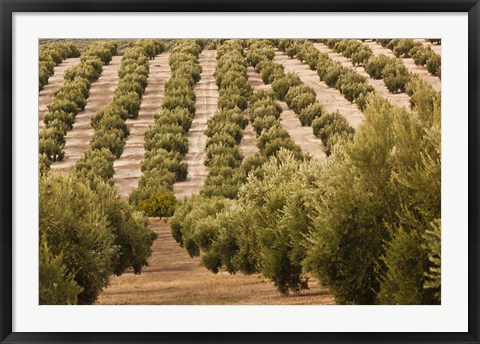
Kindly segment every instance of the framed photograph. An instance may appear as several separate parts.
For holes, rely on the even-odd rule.
[[[479,343],[478,184],[479,0],[407,2],[379,1],[238,1],[142,2],[112,1],[1,1],[0,80],[1,132],[0,343],[50,343],[285,342],[442,342]]]

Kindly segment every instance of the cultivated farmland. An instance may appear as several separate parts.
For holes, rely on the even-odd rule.
[[[414,39],[269,39],[140,39],[136,40],[58,40],[41,42],[39,59],[40,283],[40,304],[439,304],[441,287],[440,241],[441,223],[441,41]]]

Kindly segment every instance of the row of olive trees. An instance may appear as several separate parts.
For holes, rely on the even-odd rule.
[[[411,97],[410,101],[412,108],[415,107],[416,99],[413,95],[423,93],[425,88],[429,88],[429,93],[436,92],[418,76],[409,72],[402,62],[397,59],[381,54],[377,56],[370,56],[364,64],[365,71],[374,79],[382,79],[387,87],[392,92],[398,91],[405,92]],[[404,56],[412,56],[415,60],[416,52],[422,53],[425,49],[421,43],[410,40],[377,40],[383,45],[388,47],[394,51],[397,57]],[[353,51],[360,51],[365,48],[370,48],[365,44],[354,40],[355,44],[351,45],[352,40],[341,40],[330,39],[326,40],[322,40],[325,44],[346,56]],[[349,46],[351,51],[338,48],[344,46]],[[419,84],[423,86],[419,89]]]
[[[426,47],[423,44],[412,39],[379,39],[378,42],[383,46],[393,51],[397,57],[403,57],[407,58],[411,57],[414,61],[416,65],[422,66],[426,66],[429,73],[435,76],[441,77],[441,56],[433,51],[430,46]],[[438,42],[440,40],[433,40]]]
[[[431,105],[415,109],[416,114],[393,106],[378,96],[369,94],[365,111],[366,121],[358,128],[354,140],[340,140],[333,148],[333,154],[324,162],[297,160],[292,152],[282,151],[249,175],[235,200],[226,202],[218,199],[209,203],[199,199],[193,200],[176,215],[175,227],[192,229],[194,239],[205,254],[204,261],[213,262],[231,272],[253,273],[259,271],[274,282],[281,292],[298,291],[307,287],[308,276],[313,275],[335,295],[338,304],[436,304],[440,302],[441,277],[440,270],[440,226],[441,222],[440,189],[441,162],[440,149],[440,101],[438,93],[432,97],[425,88],[419,97]]]
[[[67,58],[74,57],[79,57],[80,53],[78,49],[74,43],[70,42],[55,42],[42,45],[40,45],[39,50],[39,90],[41,90],[48,82],[49,77],[53,75],[54,71],[54,67],[61,63],[61,62]]]
[[[361,111],[365,105],[365,98],[369,93],[374,92],[374,88],[368,84],[366,78],[357,73],[355,70],[342,66],[342,64],[329,58],[328,54],[322,53],[317,50],[311,41],[307,40],[302,41],[284,40],[278,40],[278,48],[285,51],[287,50],[303,62],[307,63],[312,70],[316,70],[319,76],[320,80],[324,81],[328,86],[336,89],[349,101],[356,104]]]
[[[208,138],[205,149],[206,158],[205,163],[209,171],[201,194],[209,198],[217,196],[228,198],[235,198],[239,187],[244,182],[245,174],[241,167],[243,156],[238,145],[241,141],[243,136],[243,130],[249,122],[244,113],[248,105],[248,101],[252,93],[247,74],[247,64],[245,59],[243,42],[239,40],[228,40],[217,48],[217,63],[214,75],[219,88],[218,109],[208,120],[205,134]]]
[[[320,40],[324,43],[327,44],[329,48],[339,53],[352,60],[353,65],[365,65],[370,57],[374,54],[373,53],[369,46],[357,40],[351,39],[328,39],[326,40]]]
[[[297,161],[306,158],[281,126],[279,120],[281,109],[275,101],[275,95],[271,92],[261,91],[251,94],[251,88],[247,80],[247,60],[253,57],[250,48],[246,60],[243,54],[245,42],[234,40],[228,41],[218,47],[218,60],[215,76],[220,89],[219,104],[223,105],[208,122],[207,164],[209,168],[209,175],[200,196],[194,197],[182,203],[176,211],[171,223],[173,236],[192,256],[201,255],[203,264],[216,274],[222,267],[231,273],[240,272],[247,273],[262,272],[269,277],[281,272],[267,272],[268,267],[259,267],[248,254],[248,248],[241,248],[245,251],[237,256],[241,244],[231,240],[232,236],[230,232],[236,224],[232,222],[219,221],[221,214],[232,204],[238,204],[234,200],[238,198],[247,180],[247,176],[264,176],[263,164],[267,161],[269,156],[276,156],[283,151],[290,152]],[[248,101],[248,113],[257,134],[259,153],[243,161],[237,145],[241,139],[241,130],[247,123],[242,111]]]
[[[265,83],[271,83],[275,96],[280,100],[284,100],[287,104],[297,115],[302,125],[312,126],[314,134],[321,139],[326,148],[326,153],[330,154],[332,145],[341,137],[352,137],[354,130],[343,117],[339,113],[326,114],[321,104],[317,101],[315,91],[310,87],[305,85],[296,74],[288,73],[284,73],[283,66],[273,61],[274,52],[272,42],[268,41],[257,41],[250,46],[249,55],[256,56],[253,60],[256,71],[260,73]],[[311,64],[315,67],[316,63],[312,64],[312,61],[318,61],[320,53],[308,41],[299,46],[295,41],[280,40],[277,43],[280,48],[286,50],[295,45],[295,49],[288,50],[291,55],[293,51]]]
[[[365,112],[366,120],[358,129],[353,142],[339,147],[327,164],[319,180],[318,187],[320,191],[315,199],[316,211],[311,238],[312,246],[307,253],[305,268],[317,275],[330,289],[340,303],[369,304],[373,303],[392,304],[430,304],[440,302],[440,269],[439,235],[441,214],[440,199],[441,161],[440,150],[440,94],[431,95],[428,88],[423,89],[420,84],[417,96],[430,106],[415,108],[416,114],[392,106],[379,97],[370,95]]]
[[[196,40],[176,40],[171,49],[169,63],[172,74],[170,79],[165,84],[165,96],[162,103],[162,108],[155,117],[154,125],[145,132],[145,155],[141,167],[143,173],[138,186],[130,195],[130,203],[150,216],[161,217],[169,217],[173,215],[176,201],[173,192],[173,182],[185,180],[187,176],[187,164],[182,161],[188,150],[188,144],[187,135],[192,123],[192,119],[195,114],[195,104],[196,98],[193,87],[200,79],[202,69],[198,62],[198,56],[203,48],[201,42]]]
[[[147,85],[147,80],[149,72],[148,60],[145,47],[140,46],[133,46],[126,49],[122,59],[119,71],[119,81],[116,88],[113,100],[97,112],[91,119],[91,124],[94,129],[94,134],[90,146],[90,150],[98,150],[107,149],[115,158],[119,158],[123,152],[126,139],[129,134],[128,128],[125,122],[128,118],[137,118],[141,103],[142,96]],[[88,165],[90,165],[87,158],[89,155],[81,159]]]
[[[116,53],[117,43],[106,41],[104,42],[95,42],[88,47],[81,56],[81,63],[66,70],[64,77],[64,84],[55,91],[53,101],[47,106],[48,112],[46,112],[43,119],[45,126],[40,133],[39,150],[41,166],[41,170],[43,171],[49,168],[50,162],[61,161],[64,156],[65,135],[72,127],[78,111],[84,109],[86,105],[90,87],[92,82],[98,79],[102,71],[102,64],[110,60],[112,55]]]
[[[369,46],[359,41],[348,39],[341,40],[336,39],[321,40],[332,49],[348,58],[352,58],[352,62],[355,64],[353,57],[357,54],[362,54],[366,55],[361,64],[364,66],[367,73],[374,79],[383,79],[386,87],[391,93],[404,92],[407,84],[409,82],[411,75],[403,63],[395,58],[390,58],[384,55],[374,56]],[[369,54],[363,54],[368,50]]]
[[[247,180],[234,199],[195,197],[179,206],[172,220],[172,230],[175,237],[193,254],[202,254],[203,263],[215,272],[223,266],[228,272],[260,273],[271,279],[282,293],[294,292],[308,287],[308,276],[313,275],[334,294],[339,304],[435,304],[440,302],[440,222],[440,94],[435,92],[423,81],[415,78],[412,90],[412,104],[416,114],[391,105],[385,100],[373,94],[367,95],[365,110],[366,120],[359,128],[354,139],[340,138],[332,148],[332,154],[325,163],[298,159],[294,152],[282,149],[265,163],[265,154],[248,173]],[[274,99],[277,94],[262,91],[252,95],[250,108],[256,112],[252,122],[257,133],[266,133],[262,126],[273,126],[278,112]]]
[[[228,40],[217,46],[217,63],[214,75],[219,88],[218,109],[208,120],[205,134],[208,138],[205,148],[206,159],[205,164],[208,168],[208,174],[200,196],[192,198],[181,203],[172,220],[172,234],[178,243],[185,248],[192,257],[200,255],[201,251],[203,264],[214,272],[218,271],[217,261],[205,253],[211,240],[216,234],[214,230],[208,226],[208,218],[199,214],[213,215],[223,207],[231,199],[236,197],[240,185],[244,183],[246,174],[241,167],[243,157],[238,145],[243,137],[242,132],[248,122],[243,112],[247,107],[249,98],[251,94],[251,88],[248,82],[243,42],[236,40]],[[197,220],[203,221],[204,224],[196,223]]]
[[[420,260],[421,265],[416,265],[417,271],[411,276],[406,276],[409,270],[399,266],[402,262],[398,260],[390,263],[397,264],[387,273],[387,277],[376,278],[375,281],[382,281],[384,293],[388,295],[387,297],[383,296],[376,299],[373,296],[370,300],[360,298],[354,299],[351,294],[348,298],[338,297],[339,302],[368,303],[374,302],[389,303],[424,303],[439,302],[438,288],[440,284],[439,279],[439,267],[435,265],[440,263],[438,246],[440,213],[439,212],[439,198],[431,198],[437,212],[435,214],[438,218],[431,217],[426,220],[420,234],[422,238],[415,241],[404,233],[400,232],[398,241],[403,240],[401,243],[397,242],[392,243],[390,257],[386,258],[391,260],[400,259],[396,250],[401,249],[395,245],[410,245],[410,250],[416,244],[418,244],[416,254],[421,251],[425,254],[424,247],[437,248],[428,253],[428,261]],[[439,116],[440,112],[440,94],[436,92],[422,79],[407,72],[405,68],[392,76],[392,83],[397,79],[404,78],[403,85],[406,91],[411,97],[410,102],[417,115],[421,120],[419,125],[426,132],[432,129],[429,126],[434,125],[439,132],[440,124]],[[304,58],[311,67],[319,63],[315,56],[319,56],[313,49],[305,50],[303,55],[300,51],[303,49],[293,49],[289,52],[292,55],[300,54],[300,58]],[[381,106],[392,112],[394,108],[384,100],[378,98],[373,94],[367,96],[371,103],[369,110],[373,112],[380,111]],[[425,166],[422,172],[433,178],[438,178],[433,185],[439,187],[440,177],[438,173],[440,158],[437,151],[434,157],[437,170],[431,169],[431,166]],[[400,288],[399,286],[403,281],[408,281],[409,285],[403,290],[395,291],[394,288]],[[436,287],[437,291],[425,290],[423,287],[428,285]],[[351,50],[359,52],[360,45],[354,44]],[[334,264],[334,269],[330,272],[338,273],[339,264]],[[435,149],[439,150],[439,142],[433,140],[430,145],[437,145]],[[345,280],[339,284],[348,283],[352,281],[347,275]],[[371,275],[365,274],[365,270],[361,272],[367,277],[369,281],[373,280]],[[322,116],[318,121],[328,120],[328,116]],[[368,268],[373,270],[377,269],[375,265],[370,264]],[[388,293],[385,291],[389,283],[391,289]],[[339,277],[335,275],[335,277],[330,276],[333,282]],[[316,134],[318,129],[314,123],[313,127]],[[338,250],[338,246],[333,245],[332,250]],[[370,283],[367,288],[371,288],[376,284]],[[382,135],[381,130],[377,130],[377,135]],[[426,133],[422,139],[429,139]],[[388,69],[384,75],[388,79]],[[374,106],[375,101],[381,105]],[[416,156],[419,161],[424,158]],[[350,286],[344,285],[346,291]],[[395,61],[395,65],[398,67],[399,62]],[[409,119],[412,120],[412,115],[409,113]],[[383,249],[384,242],[379,244]],[[356,258],[352,258],[352,265]],[[384,79],[387,85],[389,80]],[[354,291],[359,293],[360,288]],[[375,58],[371,56],[368,61]],[[327,280],[326,275],[322,279]],[[421,165],[418,161],[416,166]],[[418,254],[414,259],[419,258]],[[406,247],[401,248],[406,251]],[[393,297],[389,301],[388,297]],[[338,220],[336,217],[333,221]],[[345,229],[339,228],[340,231]],[[379,262],[375,260],[375,264]],[[395,281],[387,281],[391,279]],[[394,110],[399,112],[399,109]],[[369,295],[372,296],[372,291]],[[434,263],[432,268],[432,261]]]
[[[126,269],[132,268],[135,273],[140,273],[151,253],[151,245],[156,235],[148,227],[148,222],[140,212],[136,212],[128,203],[119,199],[116,190],[111,183],[98,177],[92,182],[92,177],[75,171],[68,174],[50,172],[40,177],[40,278],[39,285],[40,289],[39,300],[40,304],[92,304],[107,285],[111,274],[121,275]]]
[[[146,51],[141,47],[136,46],[127,50],[122,59],[121,76],[114,100],[92,118],[92,125],[96,130],[90,147],[68,175],[48,171],[40,179],[40,304],[92,304],[108,283],[111,274],[121,275],[126,269],[133,269],[133,273],[140,273],[151,253],[151,245],[156,236],[148,227],[148,222],[142,213],[137,211],[125,201],[119,199],[115,188],[111,179],[114,173],[113,162],[123,147],[118,144],[116,139],[119,135],[123,141],[128,132],[124,121],[132,112],[128,103],[120,101],[120,97],[132,90],[139,98],[145,87],[148,74],[148,64]],[[106,51],[97,47],[88,51]],[[108,63],[109,59],[104,56],[103,63]],[[101,141],[99,132],[104,133]]]

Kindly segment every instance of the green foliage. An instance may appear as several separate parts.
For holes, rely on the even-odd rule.
[[[437,54],[432,54],[428,60],[426,62],[426,66],[428,71],[433,75],[441,77],[441,57]]]
[[[393,93],[400,92],[405,92],[406,86],[410,78],[410,74],[407,69],[402,63],[395,61],[396,62],[387,63],[382,72],[382,77],[388,90]]]
[[[139,113],[141,103],[141,99],[137,92],[129,92],[118,96],[115,96],[114,101],[114,103],[118,105],[127,111],[128,115],[128,117],[133,118],[137,118]]]
[[[93,128],[98,128],[100,127],[99,123],[101,122],[104,117],[111,117],[113,118],[118,117],[123,120],[125,120],[128,118],[128,114],[127,110],[126,110],[118,104],[114,102],[110,102],[110,103],[96,112],[94,116],[92,116],[90,122]]]
[[[142,39],[140,40],[136,40],[129,43],[130,46],[138,46],[142,48],[147,56],[151,59],[154,59],[156,55],[160,54],[161,52],[165,51],[166,46],[165,42],[162,41],[158,39]]]
[[[428,259],[426,250],[424,248],[424,242],[419,231],[415,230],[407,232],[402,228],[399,228],[387,246],[384,260],[387,270],[387,274],[381,284],[378,296],[378,302],[382,304],[410,304],[414,305],[427,304],[434,304],[433,291],[425,292],[424,287],[424,274],[428,269]]]
[[[107,181],[113,177],[114,173],[113,163],[116,157],[111,153],[111,151],[105,148],[95,149],[87,150],[83,156],[78,161],[75,166],[75,174],[80,177],[86,178],[88,180],[92,183],[94,183],[98,177],[102,179],[102,180]]]
[[[147,263],[147,258],[151,254],[150,247],[155,237],[154,233],[148,229],[147,223],[141,214],[137,213],[126,203],[117,198],[116,190],[109,184],[98,178],[93,182],[77,168],[75,174],[63,175],[51,172],[40,178],[40,235],[45,238],[51,255],[46,261],[58,266],[59,261],[65,268],[64,276],[72,276],[75,281],[83,290],[78,296],[78,304],[92,304],[108,282],[109,276],[114,273],[119,275],[131,266],[137,274]]]
[[[301,84],[301,81],[298,75],[290,73],[287,73],[284,77],[278,78],[272,83],[272,89],[276,95],[278,99],[283,100],[284,100],[287,93],[291,87],[297,86]]]
[[[79,109],[83,110],[86,105],[90,87],[92,82],[97,80],[102,70],[102,64],[101,57],[106,64],[110,61],[112,54],[116,53],[116,43],[106,41],[91,44],[81,56],[81,63],[70,68],[65,71],[64,75],[65,83],[54,92],[54,100],[47,106],[48,110],[44,117],[45,127],[40,135],[42,137],[40,147],[40,154],[44,153],[52,161],[62,160],[64,155],[63,149],[64,141],[63,135],[72,128],[75,117]],[[78,50],[73,46],[68,45],[62,55],[69,56],[71,55],[78,56]],[[52,127],[55,127],[58,131],[52,136]]]
[[[90,149],[95,150],[107,149],[117,158],[119,158],[123,152],[125,141],[125,132],[121,129],[109,129],[101,128],[97,130],[96,129],[90,145]]]
[[[48,83],[48,79],[54,72],[54,67],[59,64],[65,59],[69,57],[78,57],[80,54],[77,47],[73,43],[69,42],[56,42],[45,45],[41,45],[39,49],[39,89],[41,90],[44,85]]]
[[[386,65],[393,62],[395,60],[394,59],[385,55],[381,54],[379,55],[370,57],[365,66],[365,71],[373,78],[379,80],[377,79],[382,79],[382,73]]]
[[[441,69],[440,67],[441,63],[441,57],[437,54],[432,51],[430,47],[424,47],[420,42],[416,42],[411,39],[396,39],[388,42],[387,47],[392,50],[397,57],[413,57],[415,64],[422,66],[426,65],[427,69],[432,75],[440,77]],[[439,40],[432,40],[436,42]]]
[[[317,207],[318,214],[314,222],[315,231],[311,234],[313,244],[309,251],[305,266],[316,274],[335,295],[338,303],[372,304],[379,289],[376,272],[378,262],[383,252],[383,241],[389,237],[383,223],[393,216],[392,209],[395,204],[389,191],[386,186],[390,177],[389,158],[393,146],[391,122],[392,113],[388,103],[373,99],[377,103],[371,103],[365,113],[366,118],[364,124],[357,131],[354,142],[346,145],[345,157],[333,155],[325,173],[318,180],[318,189],[325,193]]]
[[[230,156],[223,156],[215,157],[215,161],[209,169],[209,174],[206,180],[203,188],[200,194],[207,197],[215,197],[217,196],[232,199],[236,198],[239,189],[245,181],[245,176],[242,170],[238,168],[238,164],[231,163],[234,157]],[[231,167],[232,164],[235,167]]]
[[[403,39],[398,41],[393,50],[396,57],[403,57],[407,58],[410,57],[411,51],[414,47],[419,46],[423,45],[422,44],[414,41],[415,40],[409,39]]]
[[[249,49],[246,56],[248,63],[254,67],[259,63],[264,60],[271,60],[275,57],[275,53],[272,45],[264,41],[260,41],[249,45]]]
[[[108,283],[108,279],[117,249],[113,244],[114,239],[113,234],[109,231],[106,217],[101,208],[101,204],[96,193],[91,190],[88,186],[71,177],[61,177],[51,174],[40,180],[40,234],[46,236],[52,255],[59,255],[63,252],[63,263],[69,273],[73,274],[76,282],[83,290],[78,296],[78,304],[85,304],[93,303],[101,291]]]
[[[63,148],[63,144],[58,143],[55,139],[51,137],[46,137],[44,136],[39,138],[39,154],[47,158],[51,161],[59,161],[63,160],[64,155]],[[46,135],[43,132],[42,135]],[[43,166],[49,166],[48,164]]]
[[[78,110],[78,106],[77,105],[74,101],[66,99],[62,99],[58,98],[59,99],[54,99],[47,107],[48,111],[52,113],[57,112],[71,113],[74,118],[76,115]]]
[[[329,155],[331,154],[333,146],[339,138],[339,136],[345,139],[352,139],[354,134],[354,129],[350,126],[346,120],[339,112],[332,113],[326,114],[313,120],[312,125],[314,135],[321,139],[323,144],[326,148],[326,154]]]
[[[172,111],[179,107],[188,109],[188,110],[192,115],[195,114],[195,102],[191,98],[184,96],[171,96],[167,94],[166,95],[162,103],[162,107],[163,109],[172,110]]]
[[[170,217],[173,215],[176,202],[175,197],[172,193],[164,192],[162,193],[153,194],[147,199],[139,202],[138,207],[143,211],[149,216],[163,218]]]
[[[151,140],[146,140],[144,144],[146,150],[151,151],[159,149],[163,149],[169,152],[177,152],[184,156],[188,151],[188,141],[184,134],[178,134],[166,133],[164,134],[157,134],[153,136]]]
[[[172,192],[173,187],[172,186],[175,179],[175,175],[164,167],[160,165],[161,166],[144,171],[137,187],[130,193],[129,202],[134,205],[138,207],[139,203],[144,200],[148,200],[152,195],[156,194],[160,194],[166,192]]]
[[[50,168],[51,163],[51,159],[45,154],[43,153],[39,153],[39,175],[41,176],[46,174]]]
[[[427,252],[424,248],[423,234],[433,220],[440,217],[440,172],[439,117],[432,116],[432,122],[422,122],[403,109],[392,107],[383,99],[372,96],[368,99],[365,112],[366,120],[358,129],[352,143],[344,142],[333,150],[333,155],[317,179],[318,194],[314,200],[317,213],[310,239],[313,245],[309,249],[303,266],[317,275],[336,297],[337,303],[370,304],[377,302],[392,304],[399,303],[435,303],[432,290],[425,289],[425,273],[430,270]]]
[[[139,209],[152,216],[167,217],[171,216],[175,208],[175,199],[172,191],[174,182],[187,179],[187,164],[181,161],[188,150],[188,141],[186,135],[192,123],[192,116],[195,112],[195,94],[192,87],[200,78],[201,69],[197,59],[198,55],[202,49],[199,41],[193,40],[176,40],[172,47],[169,62],[173,76],[165,83],[165,97],[162,103],[162,109],[155,116],[154,125],[145,132],[144,146],[146,151],[141,167],[143,172],[138,187],[131,192],[129,202]]]
[[[51,253],[46,240],[42,237],[40,241],[39,254],[39,305],[54,305],[77,304],[77,296],[84,290],[75,282],[74,277],[71,273],[67,272],[67,268],[63,262],[63,254],[61,253],[57,256]]]
[[[327,45],[332,49],[340,53],[346,57],[351,59],[354,66],[357,65],[365,65],[370,57],[372,56],[372,52],[370,48],[362,43],[355,40],[348,39],[344,40],[328,40]]]
[[[263,82],[266,84],[270,84],[276,80],[278,78],[282,78],[285,74],[283,65],[281,65],[270,60],[263,60],[256,65],[256,71],[261,74]]]
[[[202,261],[205,266],[214,272],[218,272],[221,267],[225,267],[227,271],[249,273],[259,271],[272,280],[280,292],[285,294],[307,288],[307,279],[302,271],[301,262],[305,254],[305,234],[308,230],[310,209],[305,205],[302,196],[308,183],[307,171],[292,153],[282,150],[277,158],[273,158],[260,168],[266,172],[258,176],[251,172],[247,182],[241,190],[237,200],[218,204],[219,199],[213,199],[208,203],[202,199],[192,199],[183,204],[172,220],[172,230],[180,242],[193,254],[204,253]]]
[[[170,151],[160,148],[152,151],[146,152],[144,161],[142,162],[141,167],[143,172],[149,171],[155,169],[164,168],[175,175],[175,181],[181,181],[186,179],[187,175],[187,171],[188,165],[184,162],[182,162],[182,155],[178,152]]]
[[[440,303],[441,299],[441,219],[437,219],[432,221],[430,229],[425,231],[423,238],[425,242],[425,246],[423,248],[427,250],[428,254],[428,259],[430,263],[430,267],[425,273],[425,278],[424,289],[431,289],[435,292],[433,296],[436,302]]]
[[[193,196],[193,197],[179,204],[170,222],[173,236],[179,244],[187,249],[190,256],[198,256],[200,252],[200,248],[194,239],[196,229],[195,222],[199,219],[203,219],[214,215],[223,209],[230,201],[221,197],[213,197],[207,198],[203,196]]]
[[[310,87],[303,84],[291,87],[290,87],[285,97],[285,101],[289,107],[297,113],[299,113],[305,107],[315,102],[316,98],[316,94],[314,90]]]
[[[410,53],[416,65],[420,65],[421,66],[425,65],[428,59],[434,54],[430,47],[426,48],[425,48],[421,45],[419,45],[411,49]]]

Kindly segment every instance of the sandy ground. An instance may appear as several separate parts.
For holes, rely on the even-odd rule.
[[[252,156],[259,151],[257,144],[256,134],[253,127],[252,126],[250,122],[245,128],[243,131],[243,137],[239,145],[239,147],[245,159]]]
[[[191,196],[199,193],[203,186],[209,169],[204,165],[206,155],[204,150],[207,138],[204,134],[207,128],[207,120],[213,115],[217,108],[218,90],[213,74],[216,67],[216,51],[212,50],[204,50],[200,55],[198,60],[202,68],[201,80],[193,87],[196,94],[196,112],[190,129],[188,135],[189,150],[185,157],[184,161],[188,163],[188,174],[186,180],[174,184],[174,194],[178,200],[182,200]]]
[[[399,58],[404,64],[410,72],[417,74],[424,78],[436,91],[441,91],[441,80],[437,77],[430,74],[425,67],[415,65],[413,58]],[[391,57],[395,57],[394,53],[390,49],[382,47],[381,45],[374,41],[368,41],[364,42],[369,46],[375,56],[376,55],[383,54]]]
[[[296,144],[298,144],[303,151],[309,153],[312,157],[321,158],[325,158],[326,156],[324,152],[325,148],[321,140],[314,135],[311,126],[302,126],[300,121],[294,111],[289,109],[286,103],[279,101],[279,103],[283,110],[280,117],[280,122],[282,126],[289,134]],[[253,67],[249,66],[247,70],[250,83],[255,90],[271,90],[271,85],[265,85],[262,80],[260,75],[255,71]]]
[[[130,130],[130,134],[127,139],[122,156],[114,162],[114,166],[115,174],[113,178],[118,190],[120,197],[126,198],[137,185],[142,174],[140,166],[144,156],[144,136],[145,132],[154,122],[155,113],[160,109],[161,103],[164,97],[164,87],[165,83],[170,77],[171,71],[168,63],[169,53],[162,53],[149,62],[149,69],[148,84],[143,95],[139,115],[137,119],[127,119],[126,123]]]
[[[117,73],[121,62],[122,56],[114,56],[109,65],[103,66],[103,70],[99,79],[91,85],[86,107],[83,111],[79,111],[76,117],[73,129],[69,131],[65,137],[66,142],[64,150],[65,156],[63,161],[52,163],[51,170],[62,169],[67,169],[71,168],[87,149],[94,134],[94,130],[91,126],[90,121],[91,117],[101,108],[109,103],[113,98],[114,94],[119,78]]]
[[[365,70],[362,66],[354,66],[351,59],[347,58],[341,54],[337,53],[324,44],[322,43],[314,43],[315,48],[321,52],[328,54],[329,58],[334,61],[339,62],[345,67],[350,68],[354,70],[359,74],[366,78],[368,83],[375,88],[377,94],[388,100],[391,104],[410,109],[410,97],[405,92],[399,93],[394,94],[389,92],[382,79],[378,80],[371,78],[369,74]]]
[[[81,58],[67,58],[54,68],[54,73],[48,80],[48,84],[44,85],[43,89],[39,93],[39,128],[43,128],[44,124],[43,121],[43,117],[47,110],[47,105],[53,101],[54,95],[55,90],[59,87],[64,84],[64,74],[67,69],[79,63]]]
[[[159,235],[152,246],[153,254],[149,260],[149,266],[139,275],[128,272],[118,277],[112,277],[109,287],[100,295],[97,304],[153,304],[174,305],[205,304],[256,305],[287,304],[334,304],[334,297],[324,288],[320,287],[315,279],[310,279],[309,283],[310,289],[297,294],[282,296],[269,280],[258,274],[248,275],[239,274],[231,275],[225,271],[214,274],[201,266],[200,258],[190,258],[186,250],[178,246],[171,235],[169,224],[157,219],[151,219],[151,226]]]

